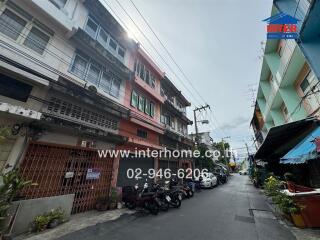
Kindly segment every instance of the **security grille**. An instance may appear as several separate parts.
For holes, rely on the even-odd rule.
[[[49,103],[46,109],[44,109],[44,112],[49,114],[55,116],[73,121],[87,125],[104,130],[112,131],[117,130],[118,126],[118,121],[114,119],[106,117],[105,115],[87,109],[65,100],[55,97],[50,97]]]
[[[96,201],[99,196],[106,196],[109,192],[111,182],[113,166],[113,159],[109,158],[98,158],[97,150],[86,148],[36,142],[29,143],[29,145],[24,159],[20,167],[20,173],[23,179],[30,180],[38,185],[26,187],[20,194],[27,199],[31,199],[68,194],[75,194],[72,213],[83,212],[94,208]],[[87,174],[93,171],[99,175],[95,177]]]

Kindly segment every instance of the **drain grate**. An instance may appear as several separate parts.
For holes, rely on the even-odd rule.
[[[255,223],[255,221],[253,217],[243,216],[239,215],[235,215],[235,220],[238,221],[249,223]]]

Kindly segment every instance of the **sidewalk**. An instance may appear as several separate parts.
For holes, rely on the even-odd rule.
[[[254,192],[254,188],[258,193],[249,195],[251,211],[255,217],[255,219],[258,218],[257,224],[258,228],[260,226],[263,231],[264,226],[258,223],[260,222],[266,224],[272,224],[276,221],[285,229],[291,232],[297,240],[320,240],[320,229],[301,229],[296,227],[290,222],[284,219],[272,203],[264,194],[262,190],[258,190],[253,185],[249,188]],[[277,239],[279,238],[271,237],[273,233],[267,232],[268,235],[263,234],[264,230],[262,233],[266,239]],[[261,222],[261,218],[263,221]]]
[[[74,215],[72,215],[69,221],[53,229],[49,229],[43,232],[36,234],[31,234],[21,235],[14,238],[14,240],[44,240],[42,239],[51,240],[56,239],[69,233],[73,232],[95,225],[99,223],[103,223],[109,221],[114,220],[125,214],[132,214],[135,212],[127,209],[115,209],[117,210],[105,211],[106,212],[91,211]]]

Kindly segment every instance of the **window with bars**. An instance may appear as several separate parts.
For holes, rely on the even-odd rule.
[[[126,49],[119,45],[121,44],[113,38],[111,36],[98,22],[99,21],[95,20],[91,15],[88,19],[84,29],[92,38],[96,40],[106,49],[110,52],[121,61],[124,62],[125,59]]]
[[[152,117],[154,117],[155,110],[155,106],[154,102],[143,96],[138,94],[137,92],[133,90],[131,94],[131,106],[136,108],[140,111]]]
[[[84,54],[78,50],[77,50],[75,54],[74,59],[70,67],[69,71],[78,77],[85,80],[99,88],[108,94],[112,96],[117,98],[120,96],[121,80],[117,78],[111,74],[106,72],[104,68],[89,57]]]
[[[153,88],[155,88],[156,84],[155,76],[152,73],[145,65],[138,60],[136,60],[134,65],[134,69],[136,76],[138,76],[150,86]]]
[[[60,98],[54,97],[49,97],[49,103],[47,108],[43,111],[50,114],[64,119],[68,119],[79,123],[83,123],[91,125],[91,126],[106,130],[118,130],[118,121],[114,119],[110,118],[105,115],[75,104]]]

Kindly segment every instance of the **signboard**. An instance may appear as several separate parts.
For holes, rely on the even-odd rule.
[[[99,179],[101,174],[99,169],[94,168],[90,168],[87,170],[86,179],[86,180],[90,180]]]
[[[74,176],[74,172],[69,172],[71,171],[65,173],[65,178],[73,178]]]

